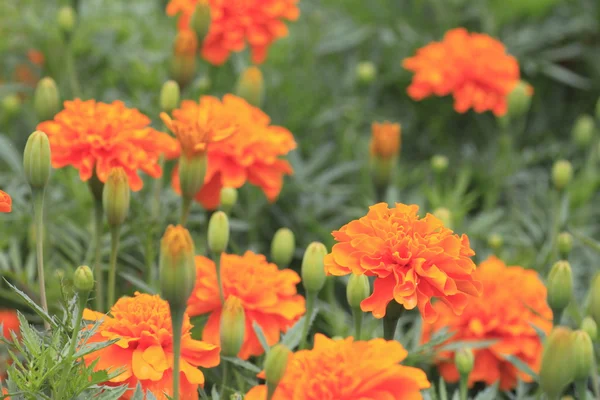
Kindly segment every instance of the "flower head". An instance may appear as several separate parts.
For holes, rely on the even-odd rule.
[[[118,300],[112,308],[109,316],[86,309],[84,313],[84,319],[92,321],[101,320],[101,324],[96,334],[91,338],[90,342],[99,342],[115,339],[120,339],[116,343],[84,357],[87,364],[98,359],[95,369],[113,371],[121,368],[125,371],[117,377],[110,380],[108,384],[117,386],[125,384],[134,389],[139,381],[144,391],[150,390],[159,400],[167,400],[166,394],[172,396],[173,378],[172,374],[173,356],[173,337],[169,304],[156,295],[135,293],[135,297],[124,297]],[[213,367],[219,364],[219,348],[214,345],[192,339],[190,332],[192,326],[186,313],[183,323],[181,346],[181,400],[198,400],[197,388],[204,384],[204,375],[197,367]],[[129,400],[133,393],[129,390],[124,398]]]
[[[471,296],[479,296],[482,286],[472,278],[472,274],[475,269],[475,265],[470,257],[474,255],[466,235],[460,237],[444,226],[440,220],[429,213],[424,219],[417,216],[418,206],[396,203],[395,207],[390,209],[384,202],[371,206],[367,215],[344,226],[332,234],[338,243],[333,246],[332,251],[325,259],[325,268],[331,275],[364,274],[375,277],[373,294],[361,303],[361,310],[371,311],[376,318],[381,318],[385,315],[387,305],[393,300],[409,309],[418,307],[425,320],[435,320],[436,312],[431,303],[432,298],[437,298],[457,313],[461,313]]]
[[[401,144],[401,126],[396,123],[383,122],[385,123],[372,123],[372,135],[370,143],[370,151],[371,155],[380,157],[386,159],[394,157],[399,153]]]
[[[447,32],[441,42],[433,42],[418,50],[415,56],[405,59],[402,66],[415,73],[413,80],[408,89],[409,96],[415,100],[421,100],[431,95],[442,96],[452,94],[454,98],[454,109],[462,114],[471,108],[480,113],[490,110],[497,116],[503,116],[507,111],[507,97],[520,81],[519,65],[515,58],[507,54],[504,44],[486,34],[470,33],[463,28],[456,28]]]
[[[274,201],[278,196],[283,185],[283,176],[294,172],[287,161],[280,158],[296,147],[293,135],[283,127],[270,125],[270,118],[258,108],[252,106],[241,98],[233,95],[225,95],[222,102],[223,107],[228,111],[229,122],[235,120],[236,132],[228,138],[210,145],[207,150],[208,160],[208,167],[203,188],[196,194],[196,200],[208,209],[214,209],[218,207],[220,199],[220,192],[223,187],[239,188],[247,181],[260,187],[270,201]],[[192,102],[183,102],[182,108],[173,115],[181,121],[187,121],[194,120],[198,114],[198,109],[205,107],[206,102],[219,102],[213,97],[202,97],[199,104]],[[179,185],[178,176],[174,175],[173,187],[178,191]]]
[[[0,212],[4,213],[8,213],[11,212],[12,208],[12,200],[10,196],[6,193],[5,192],[0,190]]]
[[[70,165],[79,170],[79,176],[84,181],[89,180],[95,172],[100,181],[105,182],[112,168],[121,166],[127,175],[131,189],[135,191],[140,190],[144,184],[137,172],[140,170],[155,178],[160,177],[162,173],[159,163],[160,154],[164,154],[168,159],[176,156],[178,150],[176,141],[166,134],[157,131],[149,127],[150,119],[135,109],[128,109],[122,102],[118,101],[108,104],[92,100],[84,101],[78,99],[64,102],[64,110],[58,113],[53,120],[43,122],[38,125],[38,129],[46,133],[50,141],[52,153],[52,164],[56,169]]]
[[[380,339],[373,339],[369,341],[354,341],[352,337],[336,341],[319,334],[315,334],[314,349],[298,351],[290,357],[286,372],[274,393],[273,400],[372,399],[398,400],[403,399],[423,399],[419,391],[430,386],[425,373],[420,369],[403,366],[399,364],[408,354],[399,342]],[[246,396],[245,400],[261,400],[266,398],[267,388],[263,385],[252,388]]]
[[[242,1],[220,0],[209,0],[211,15],[211,20],[209,32],[203,43],[202,56],[208,61],[214,64],[223,64],[229,57],[230,53],[242,51],[248,43],[252,51],[252,62],[261,63],[265,60],[269,46],[277,39],[287,36],[288,30],[284,21],[294,21],[299,17],[298,0],[246,0]],[[178,29],[190,29],[190,20],[197,4],[203,0],[171,0],[166,9],[168,15],[179,15]]]
[[[474,350],[475,356],[475,366],[469,377],[469,385],[482,381],[490,386],[499,380],[501,389],[506,390],[515,388],[518,379],[529,382],[532,377],[520,371],[506,359],[507,354],[516,357],[535,371],[539,371],[542,351],[542,344],[536,328],[548,334],[552,327],[552,313],[546,302],[546,289],[535,271],[516,266],[507,267],[502,261],[495,257],[491,257],[479,265],[473,276],[483,283],[483,294],[481,298],[471,300],[461,316],[456,316],[446,304],[438,302],[433,305],[440,317],[433,323],[425,326],[422,341],[426,342],[432,334],[447,326],[453,335],[449,341],[474,341],[494,339],[498,341],[487,348]],[[458,381],[459,375],[454,365],[452,352],[441,352],[438,356],[438,367],[443,377],[448,381]]]
[[[10,332],[13,331],[18,337],[20,334],[20,324],[16,310],[0,310],[0,325],[2,325],[2,331],[0,332],[4,338],[8,339],[12,338]]]
[[[296,286],[300,281],[298,274],[291,270],[279,270],[275,264],[268,263],[265,256],[247,251],[243,256],[222,254],[221,259],[221,274],[224,299],[234,295],[239,299],[244,309],[246,326],[244,342],[238,357],[246,359],[253,355],[261,355],[264,351],[254,332],[253,323],[260,325],[269,344],[273,345],[279,341],[281,332],[285,332],[290,327],[305,313],[305,299],[297,293]],[[209,317],[203,332],[203,340],[217,344],[220,340],[220,325],[222,309],[214,261],[202,256],[196,256],[197,275],[196,286],[188,302],[188,313],[193,316],[210,313]]]

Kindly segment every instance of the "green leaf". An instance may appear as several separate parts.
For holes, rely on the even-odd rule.
[[[487,340],[483,340],[477,341],[478,340],[470,341],[458,341],[447,344],[440,347],[440,351],[456,351],[465,348],[476,349],[480,349],[487,348],[498,342],[498,339],[491,339]]]
[[[247,370],[255,374],[259,374],[262,370],[257,366],[247,361],[240,359],[236,357],[228,357],[222,356],[221,358],[222,360],[227,361],[231,363]]]
[[[74,354],[73,358],[76,359],[107,347],[121,340],[117,338],[118,339],[113,339],[109,341],[103,342],[96,342],[89,344],[84,345]]]
[[[31,307],[39,316],[50,324],[52,328],[58,328],[58,325],[54,318],[52,317],[45,311],[39,306],[23,292],[14,286],[9,282],[5,280],[5,281],[15,292],[22,299],[27,303],[27,305]]]
[[[497,399],[498,395],[498,382],[497,382],[493,385],[489,386],[477,394],[477,395],[474,400],[493,400]]]
[[[255,320],[252,325],[258,339],[262,346],[266,353],[267,352],[268,352],[270,348],[267,341],[263,331],[259,324],[258,324]]]
[[[281,342],[287,347],[291,350],[297,348],[302,338],[302,334],[306,318],[306,314],[298,320],[283,336]],[[319,312],[318,307],[315,307],[315,309],[312,313],[311,318],[309,322],[309,329],[311,328]]]
[[[212,400],[220,400],[220,395],[217,389],[217,385],[213,385],[211,392],[211,394]]]
[[[518,369],[527,374],[533,378],[535,382],[539,382],[539,377],[537,373],[536,373],[525,363],[517,357],[513,355],[501,355],[514,366]]]

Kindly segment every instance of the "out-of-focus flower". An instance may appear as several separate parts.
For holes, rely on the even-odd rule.
[[[127,175],[131,189],[137,191],[142,188],[143,182],[137,171],[142,171],[155,178],[160,177],[162,172],[159,162],[160,155],[164,154],[167,158],[174,158],[178,152],[177,142],[168,135],[149,127],[150,119],[135,109],[127,108],[122,102],[118,101],[108,104],[92,100],[84,101],[77,99],[64,102],[64,109],[55,116],[53,120],[43,122],[38,125],[38,129],[44,131],[48,136],[51,146],[53,167],[60,168],[70,165],[79,170],[79,176],[84,181],[88,181],[95,173],[101,182],[105,182],[112,168],[122,167]]]
[[[224,299],[233,296],[237,297],[244,308],[246,325],[244,342],[238,357],[246,359],[253,355],[261,355],[264,350],[258,339],[252,326],[255,321],[261,327],[270,346],[280,341],[280,332],[284,332],[290,327],[305,313],[305,299],[297,293],[296,285],[301,281],[297,273],[291,270],[279,270],[276,265],[268,262],[264,256],[247,251],[243,256],[222,254],[221,259],[221,275]],[[209,317],[203,332],[203,340],[219,345],[222,306],[214,261],[202,256],[196,256],[197,277],[196,285],[188,302],[188,313],[192,316],[210,313]]]
[[[284,21],[295,21],[299,16],[300,12],[297,6],[298,0],[246,0],[242,2],[226,0],[209,0],[211,18],[210,29],[203,43],[202,56],[212,64],[223,64],[229,57],[231,52],[238,52],[243,50],[248,43],[252,51],[252,62],[261,63],[265,60],[269,46],[277,39],[287,36],[288,29]],[[201,0],[171,0],[166,9],[168,15],[179,15],[178,27],[182,30],[190,29],[190,21],[196,6]]]
[[[12,338],[10,332],[12,331],[18,336],[20,336],[20,323],[16,311],[14,310],[4,309],[6,310],[0,310],[0,325],[2,325],[2,334],[4,338],[8,339]]]
[[[401,127],[398,123],[389,123],[391,122],[377,123],[376,122],[372,124],[372,134],[370,144],[370,152],[372,156],[378,157],[386,159],[397,156],[400,150],[401,142]]]
[[[1,190],[0,191],[0,212],[4,213],[8,213],[11,212],[12,208],[12,200],[10,196],[5,192]]]
[[[415,73],[413,80],[408,89],[409,96],[415,100],[421,100],[431,95],[442,96],[452,94],[454,98],[454,107],[457,112],[463,113],[472,108],[479,113],[491,110],[497,117],[506,114],[508,107],[507,102],[508,96],[520,81],[519,61],[507,54],[504,44],[486,34],[470,33],[465,28],[456,28],[447,32],[441,42],[433,42],[418,50],[415,56],[405,59],[402,66]]]
[[[134,389],[139,381],[145,393],[148,389],[160,400],[167,400],[166,395],[172,396],[173,382],[172,370],[173,360],[173,338],[170,313],[168,303],[156,295],[135,293],[135,297],[124,297],[118,300],[112,308],[109,316],[86,309],[83,318],[91,321],[102,320],[97,333],[90,339],[91,343],[115,339],[120,339],[114,344],[85,356],[86,365],[98,360],[95,369],[113,371],[123,367],[124,373],[106,383],[115,387],[125,384]],[[190,332],[192,326],[187,315],[184,316],[181,344],[181,381],[180,392],[182,400],[198,400],[198,386],[204,386],[204,375],[197,367],[213,367],[219,364],[219,348],[215,345],[192,339]],[[130,399],[134,391],[128,391],[123,398]]]
[[[370,207],[368,215],[349,223],[332,234],[337,242],[325,259],[325,267],[329,274],[341,276],[353,273],[376,277],[372,294],[361,303],[361,309],[366,312],[371,311],[376,318],[385,317],[387,305],[394,300],[407,309],[418,308],[426,321],[435,320],[437,313],[431,302],[433,297],[448,305],[453,312],[460,314],[472,296],[480,296],[481,284],[473,279],[472,275],[476,267],[471,257],[476,253],[471,249],[467,235],[458,236],[434,216],[428,213],[424,218],[417,217],[418,206],[396,203],[395,207],[390,209],[386,203],[380,203]]]
[[[493,256],[480,264],[472,276],[483,283],[483,294],[480,298],[471,300],[460,317],[456,315],[446,304],[439,302],[433,304],[440,317],[432,324],[425,324],[422,341],[427,342],[433,333],[447,327],[452,335],[450,342],[465,341],[498,340],[486,349],[474,349],[475,359],[474,369],[469,376],[470,387],[476,382],[484,382],[490,386],[499,380],[501,390],[509,390],[515,387],[519,379],[527,382],[531,381],[531,377],[520,371],[504,357],[511,355],[518,358],[535,371],[539,371],[542,351],[542,343],[535,327],[546,333],[552,329],[552,312],[546,302],[546,288],[535,271],[516,266],[507,267],[501,260]],[[438,367],[445,380],[453,382],[459,380],[459,374],[453,362],[453,352],[444,351],[439,354]]]
[[[43,66],[45,59],[44,55],[41,51],[34,49],[29,49],[27,53],[27,56],[30,62],[38,66]]]
[[[418,400],[423,398],[419,390],[430,387],[425,373],[420,369],[403,366],[399,364],[408,354],[399,342],[380,339],[373,339],[369,341],[356,341],[351,337],[339,340],[333,340],[317,333],[313,350],[301,350],[290,356],[286,372],[274,393],[273,400],[372,399],[411,399]],[[266,398],[268,388],[264,385],[253,387],[244,399],[249,400],[262,400]]]

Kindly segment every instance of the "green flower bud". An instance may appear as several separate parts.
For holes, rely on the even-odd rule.
[[[207,158],[206,154],[198,154],[189,158],[184,153],[179,159],[179,174],[182,197],[189,199],[193,199],[197,193],[203,186],[207,168]]]
[[[21,103],[21,101],[18,96],[14,94],[10,94],[10,95],[5,96],[2,101],[2,108],[5,113],[10,116],[12,116],[16,114],[20,109]]]
[[[197,90],[203,93],[207,92],[211,87],[212,86],[212,82],[210,78],[206,75],[202,75],[196,82],[196,84]]]
[[[449,161],[447,157],[443,155],[434,155],[431,160],[431,167],[435,173],[441,174],[447,170],[449,163]]]
[[[469,375],[473,369],[475,360],[474,354],[472,350],[467,348],[459,349],[455,354],[455,364],[458,371],[460,375],[465,376]]]
[[[62,6],[58,11],[57,18],[57,22],[58,26],[62,32],[66,35],[71,34],[75,26],[77,16],[75,11],[72,7],[68,6]]]
[[[594,276],[588,294],[588,314],[595,320],[597,324],[600,323],[600,272]]]
[[[194,244],[190,235],[189,231],[180,225],[176,226],[170,225],[167,229],[161,241],[159,265],[160,289],[162,298],[169,302],[171,309],[185,311],[187,306],[187,302],[194,288],[196,280],[195,255]]]
[[[307,292],[318,293],[323,287],[325,283],[326,277],[324,266],[324,259],[327,253],[325,245],[319,242],[312,242],[307,248],[303,257],[301,269],[302,283]]]
[[[548,276],[547,283],[547,294],[548,304],[554,313],[563,311],[571,301],[573,293],[573,286],[571,266],[567,261],[558,261],[552,267]]]
[[[50,177],[51,165],[51,153],[49,140],[46,134],[41,131],[36,131],[31,134],[26,144],[23,161],[25,174],[28,182],[33,189],[44,189]]]
[[[245,312],[240,299],[234,296],[229,296],[224,303],[222,312],[220,329],[221,353],[223,356],[230,357],[235,357],[239,353],[244,341],[245,331],[246,327],[245,322]]]
[[[90,292],[94,287],[94,278],[92,270],[87,266],[79,266],[76,270],[74,274],[73,281],[74,287],[77,292],[82,293]]]
[[[585,148],[590,145],[594,135],[595,131],[595,122],[593,117],[589,115],[580,115],[576,120],[573,127],[572,132],[572,137],[575,143],[581,148]]]
[[[38,119],[41,121],[51,120],[58,112],[60,107],[60,102],[58,89],[55,82],[52,78],[46,77],[38,81],[34,96],[34,106]]]
[[[508,115],[512,118],[517,118],[522,116],[527,113],[530,107],[531,101],[532,90],[530,85],[523,81],[520,81],[510,93],[508,97]]]
[[[163,84],[160,95],[160,107],[163,112],[171,113],[174,109],[178,107],[180,98],[180,88],[177,82],[173,80],[169,80]]]
[[[268,352],[265,359],[264,368],[267,386],[274,391],[281,380],[284,376],[286,371],[289,359],[292,354],[292,352],[284,345],[280,343],[272,347]]]
[[[597,325],[593,318],[588,316],[583,319],[581,324],[580,329],[585,332],[589,335],[591,340],[594,341],[597,339],[598,331]]]
[[[225,187],[221,189],[220,196],[220,206],[221,210],[228,214],[229,214],[237,202],[238,197],[238,193],[237,189],[230,187]]]
[[[558,235],[557,240],[558,249],[560,254],[562,258],[566,259],[570,253],[572,249],[573,245],[573,239],[571,234],[567,232],[563,232]]]
[[[281,268],[285,268],[289,265],[293,258],[295,250],[295,237],[293,232],[287,228],[280,228],[273,237],[271,244],[271,260]]]
[[[201,0],[196,3],[196,6],[192,14],[190,22],[190,27],[194,30],[199,41],[202,42],[208,33],[210,29],[211,19],[211,10],[207,0]]]
[[[448,208],[444,207],[439,207],[433,211],[433,215],[439,219],[440,220],[441,220],[445,227],[452,229],[452,214],[450,210]]]
[[[373,62],[367,61],[362,61],[357,64],[356,69],[356,74],[358,81],[362,84],[368,84],[374,81],[377,75],[377,71],[376,67]]]
[[[103,204],[104,212],[107,218],[108,224],[113,227],[122,225],[126,219],[130,206],[130,189],[127,176],[122,167],[117,167],[112,169],[106,182],[103,189]]]
[[[503,238],[500,234],[496,233],[493,233],[489,235],[487,240],[488,246],[494,250],[498,250],[502,247],[504,243]]]
[[[550,335],[546,339],[542,356],[541,366],[539,376],[539,384],[542,389],[550,399],[559,397],[565,389],[573,380],[573,370],[570,368],[572,347],[571,330],[561,326],[554,328]]]
[[[554,185],[558,190],[562,190],[571,182],[573,175],[573,169],[572,165],[569,161],[565,160],[559,160],[554,163],[552,170],[552,180]]]
[[[235,93],[238,96],[245,99],[250,104],[257,107],[261,107],[264,99],[264,95],[265,91],[264,86],[264,80],[263,75],[259,68],[255,66],[250,66],[243,71],[239,77],[236,88]]]
[[[194,31],[187,30],[180,30],[176,36],[174,44],[174,51],[170,69],[171,75],[181,88],[185,88],[193,80],[196,70],[196,54],[198,47],[198,40]]]
[[[572,353],[573,377],[574,381],[578,381],[587,380],[591,373],[594,360],[594,353],[592,341],[589,335],[581,329],[576,331],[572,332]]]
[[[215,254],[219,254],[226,251],[229,240],[230,232],[229,221],[227,215],[221,211],[215,211],[212,215],[209,221],[208,228],[208,249]]]
[[[366,299],[371,294],[370,284],[367,275],[359,275],[351,274],[347,285],[346,292],[347,299],[348,303],[352,309],[360,309],[360,305],[362,301]]]

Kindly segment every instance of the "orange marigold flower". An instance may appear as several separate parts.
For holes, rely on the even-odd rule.
[[[300,12],[297,6],[298,0],[246,0],[242,2],[227,0],[209,0],[211,12],[211,22],[209,32],[203,43],[202,55],[207,61],[218,65],[224,63],[229,57],[231,52],[240,52],[248,44],[252,51],[252,62],[261,63],[265,60],[269,46],[277,39],[287,36],[288,29],[284,21],[295,21],[299,16]],[[168,16],[179,14],[178,29],[189,29],[190,20],[193,12],[199,0],[171,0],[166,9]]]
[[[128,109],[121,100],[108,104],[92,100],[84,101],[77,99],[73,101],[65,101],[63,110],[56,115],[53,120],[40,123],[37,128],[47,134],[51,145],[53,167],[60,168],[70,165],[79,170],[79,176],[84,181],[89,180],[95,172],[101,182],[105,182],[111,170],[116,167],[122,167],[127,175],[131,189],[135,191],[142,189],[143,182],[138,173],[138,169],[155,178],[160,177],[162,172],[159,162],[160,155],[164,153],[167,158],[176,157],[178,150],[177,142],[168,135],[149,127],[150,119],[135,109]]]
[[[453,334],[449,342],[462,341],[472,341],[496,339],[497,341],[486,349],[474,349],[475,359],[474,369],[468,378],[470,387],[476,382],[484,382],[490,386],[499,380],[501,390],[509,390],[516,387],[518,379],[529,383],[533,378],[519,370],[510,362],[505,359],[506,354],[517,357],[535,371],[539,371],[543,346],[534,326],[548,334],[552,327],[552,312],[546,302],[546,288],[535,271],[516,266],[507,267],[501,260],[493,256],[480,264],[473,276],[483,283],[483,294],[481,298],[470,301],[461,316],[456,316],[445,303],[438,302],[433,305],[440,317],[433,324],[425,325],[422,340],[426,343],[434,332],[447,327]],[[448,381],[458,381],[460,376],[453,362],[454,352],[444,351],[438,355],[438,366],[441,374]]]
[[[281,270],[274,264],[268,263],[265,256],[248,251],[243,256],[222,254],[221,259],[221,273],[224,299],[234,295],[240,299],[245,312],[246,329],[244,341],[238,357],[246,359],[254,355],[261,355],[264,351],[253,329],[254,321],[261,327],[270,346],[280,341],[280,333],[284,332],[296,322],[305,312],[305,299],[297,293],[296,286],[300,281],[299,275],[290,269]],[[192,316],[210,313],[209,317],[203,332],[203,340],[216,344],[220,343],[220,326],[222,307],[220,299],[215,266],[214,262],[204,256],[196,256],[197,284],[188,302],[187,312]]]
[[[90,321],[102,321],[98,331],[89,342],[101,342],[114,339],[120,339],[116,343],[84,357],[86,365],[98,360],[95,369],[113,371],[122,367],[124,372],[106,384],[117,386],[125,384],[134,389],[140,383],[145,393],[148,389],[160,400],[167,400],[166,395],[172,396],[173,380],[172,372],[173,360],[173,337],[170,312],[168,303],[157,295],[135,293],[135,297],[121,297],[110,310],[111,316],[85,309],[83,318]],[[215,345],[192,339],[190,331],[192,327],[187,313],[184,318],[181,343],[181,358],[180,362],[181,376],[180,394],[182,400],[198,400],[198,386],[204,386],[204,375],[197,367],[213,367],[219,364],[219,348]],[[133,389],[124,395],[122,399],[130,399],[133,394]]]
[[[4,338],[8,339],[12,338],[10,332],[12,331],[20,337],[20,323],[17,314],[16,310],[8,310],[0,310],[0,325],[2,325],[2,334]]]
[[[371,155],[387,159],[395,156],[399,153],[401,144],[401,126],[396,123],[387,122],[379,123],[374,122],[372,125],[372,134],[370,144],[370,151]]]
[[[442,96],[452,94],[454,98],[454,109],[462,114],[471,108],[480,113],[490,110],[497,116],[503,116],[507,111],[507,97],[520,80],[520,72],[517,60],[506,53],[505,45],[486,34],[470,33],[463,28],[456,28],[447,32],[441,42],[433,42],[418,50],[415,56],[405,59],[402,66],[415,73],[413,80],[408,89],[409,96],[415,100],[421,100],[431,95]]]
[[[11,212],[12,206],[12,200],[10,196],[6,193],[4,191],[0,190],[0,212],[4,213],[8,213]]]
[[[385,316],[387,305],[393,300],[407,309],[418,308],[425,320],[430,321],[436,319],[436,312],[431,303],[431,298],[437,298],[447,305],[455,312],[460,314],[472,296],[480,296],[481,284],[473,279],[472,274],[476,267],[470,257],[475,254],[466,235],[460,237],[444,226],[441,220],[429,213],[422,219],[417,216],[418,206],[396,203],[395,207],[390,209],[384,202],[371,206],[367,215],[344,226],[332,234],[337,242],[325,259],[325,267],[328,273],[333,275],[362,274],[376,277],[373,294],[361,303],[362,311],[371,311],[377,319]]]
[[[300,350],[290,357],[287,369],[274,394],[273,400],[371,399],[402,400],[417,400],[423,398],[419,390],[431,387],[426,375],[421,369],[399,365],[406,357],[408,353],[399,342],[380,339],[373,339],[369,341],[354,341],[352,337],[337,341],[328,338],[321,334],[316,334],[313,350]],[[253,387],[244,399],[248,400],[265,400],[267,393],[266,385]]]
[[[216,209],[220,201],[220,192],[223,187],[239,188],[248,181],[260,187],[270,201],[275,201],[283,187],[283,176],[291,174],[293,170],[289,162],[280,158],[296,147],[293,135],[283,127],[270,125],[270,118],[258,108],[251,105],[242,98],[232,95],[225,95],[222,104],[228,111],[228,115],[236,125],[236,133],[224,140],[210,145],[207,150],[208,164],[204,185],[195,198],[207,209]],[[182,102],[182,109],[172,112],[176,119],[188,123],[195,121],[205,103],[218,101],[210,97],[202,97],[199,104],[192,102]],[[179,192],[179,175],[173,174],[173,187]]]

